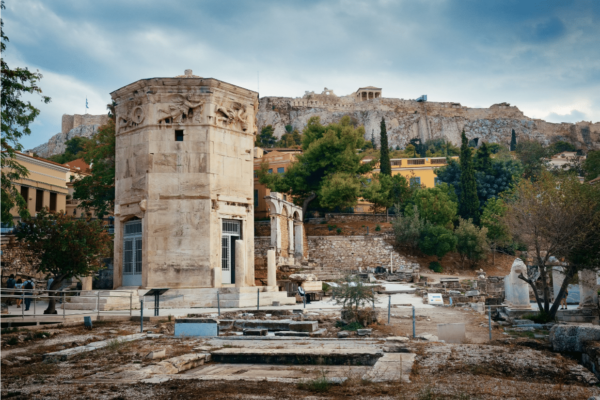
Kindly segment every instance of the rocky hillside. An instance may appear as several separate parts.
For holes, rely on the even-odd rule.
[[[510,143],[512,128],[516,132],[518,140],[524,138],[536,140],[546,144],[559,140],[567,141],[584,150],[600,149],[600,123],[583,122],[557,124],[527,117],[516,107],[505,103],[495,104],[488,108],[469,108],[456,103],[421,102],[390,98],[379,98],[363,101],[359,101],[352,96],[339,97],[331,94],[318,94],[306,93],[303,98],[265,97],[261,99],[257,118],[259,132],[265,125],[272,125],[278,138],[285,132],[285,125],[291,125],[301,132],[310,117],[319,116],[323,124],[337,122],[343,115],[350,115],[360,125],[364,125],[367,139],[374,137],[379,144],[380,122],[383,116],[386,121],[390,146],[404,148],[410,139],[418,137],[422,140],[437,138],[445,138],[455,144],[460,144],[460,135],[463,129],[469,139],[477,138],[481,141],[506,144]]]

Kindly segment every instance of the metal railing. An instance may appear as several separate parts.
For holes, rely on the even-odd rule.
[[[127,315],[132,316],[134,307],[134,295],[132,291],[127,291],[109,290],[111,291],[98,290],[93,293],[89,291],[75,290],[69,290],[57,291],[59,290],[23,289],[19,288],[13,289],[1,288],[0,293],[3,304],[8,300],[19,303],[20,300],[20,313],[14,314],[2,314],[2,319],[7,320],[12,320],[19,317],[23,320],[26,318],[60,318],[60,311],[62,308],[62,318],[65,319],[70,316],[85,315]],[[104,298],[110,298],[129,299],[129,305],[121,309],[105,310],[101,310],[100,300]],[[79,299],[86,298],[95,299],[95,302],[81,302],[83,308],[79,309],[75,307],[67,311],[66,304],[72,303],[75,298]],[[55,314],[44,314],[44,311],[47,307],[50,299],[55,299]],[[84,305],[94,304],[94,309],[83,309]],[[29,310],[25,310],[27,302],[30,304]],[[110,294],[101,294],[101,292],[107,292]],[[136,306],[138,296],[136,294]]]

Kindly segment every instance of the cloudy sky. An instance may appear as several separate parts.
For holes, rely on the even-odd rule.
[[[61,114],[84,113],[86,96],[92,114],[104,113],[112,91],[141,78],[176,76],[188,68],[201,77],[212,77],[260,92],[261,96],[301,96],[305,90],[321,91],[326,86],[342,96],[368,85],[383,87],[383,96],[410,99],[426,93],[430,101],[454,101],[470,107],[487,107],[495,103],[506,102],[516,105],[529,116],[555,122],[600,121],[600,1],[468,0],[353,0],[241,1],[64,0],[58,1],[6,0],[6,9],[2,14],[6,34],[10,40],[4,57],[11,67],[38,69],[44,76],[40,86],[53,101],[48,105],[39,104],[42,113],[32,128],[33,134],[22,142],[26,148],[41,144],[60,131]]]

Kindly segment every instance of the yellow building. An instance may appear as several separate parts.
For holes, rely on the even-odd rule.
[[[51,212],[66,212],[66,197],[68,193],[67,182],[67,178],[70,168],[54,162],[33,156],[33,154],[16,153],[16,161],[29,171],[28,176],[19,180],[13,182],[16,188],[27,203],[30,214],[34,215],[45,207]],[[16,208],[10,211],[14,217],[18,219],[18,213]]]
[[[416,185],[426,188],[433,188],[438,184],[435,169],[447,165],[447,161],[445,157],[429,157],[425,158],[397,158],[391,159],[392,176],[399,174],[403,175],[409,182],[411,186]],[[361,198],[355,208],[355,213],[372,212],[371,204]],[[371,173],[380,173],[379,164]],[[373,160],[367,158],[362,160],[363,163],[367,163]],[[450,159],[459,159],[455,156]]]
[[[254,155],[254,201],[255,219],[261,219],[269,216],[267,204],[264,197],[270,194],[270,190],[263,185],[259,183],[257,173],[262,163],[267,162],[269,165],[269,173],[284,173],[290,164],[296,160],[296,155],[301,153],[302,149],[291,149],[281,148],[267,149],[255,148]]]

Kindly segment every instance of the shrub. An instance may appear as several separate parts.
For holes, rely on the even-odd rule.
[[[435,255],[441,260],[444,255],[456,248],[457,239],[453,232],[441,226],[432,225],[428,223],[421,233],[419,241],[419,248],[425,255]]]
[[[474,268],[478,261],[485,259],[489,248],[487,236],[487,227],[479,228],[473,224],[471,219],[465,220],[459,217],[459,225],[455,231],[455,235],[457,239],[457,250],[461,258],[462,267],[467,258],[470,262],[471,268]]]
[[[377,224],[375,228],[375,231],[381,231],[381,228],[379,224]]]
[[[341,228],[337,228],[336,230],[337,234],[341,234],[342,233],[342,229]]]
[[[303,390],[308,390],[314,392],[327,392],[331,388],[332,384],[325,375],[325,372],[322,372],[322,375],[317,378],[311,380],[303,381],[299,382],[297,388]]]
[[[346,324],[342,321],[337,321],[336,323],[336,327],[340,328],[341,330],[350,331],[356,331],[359,329],[363,329],[364,327],[360,322],[356,321],[354,321],[348,324]]]
[[[436,261],[434,261],[430,263],[429,266],[430,269],[437,273],[441,273],[443,269],[440,263]]]
[[[536,323],[540,324],[544,324],[550,322],[554,322],[554,318],[550,317],[551,316],[547,313],[543,311],[540,312],[536,314],[527,314],[522,317],[524,319],[528,319]]]

